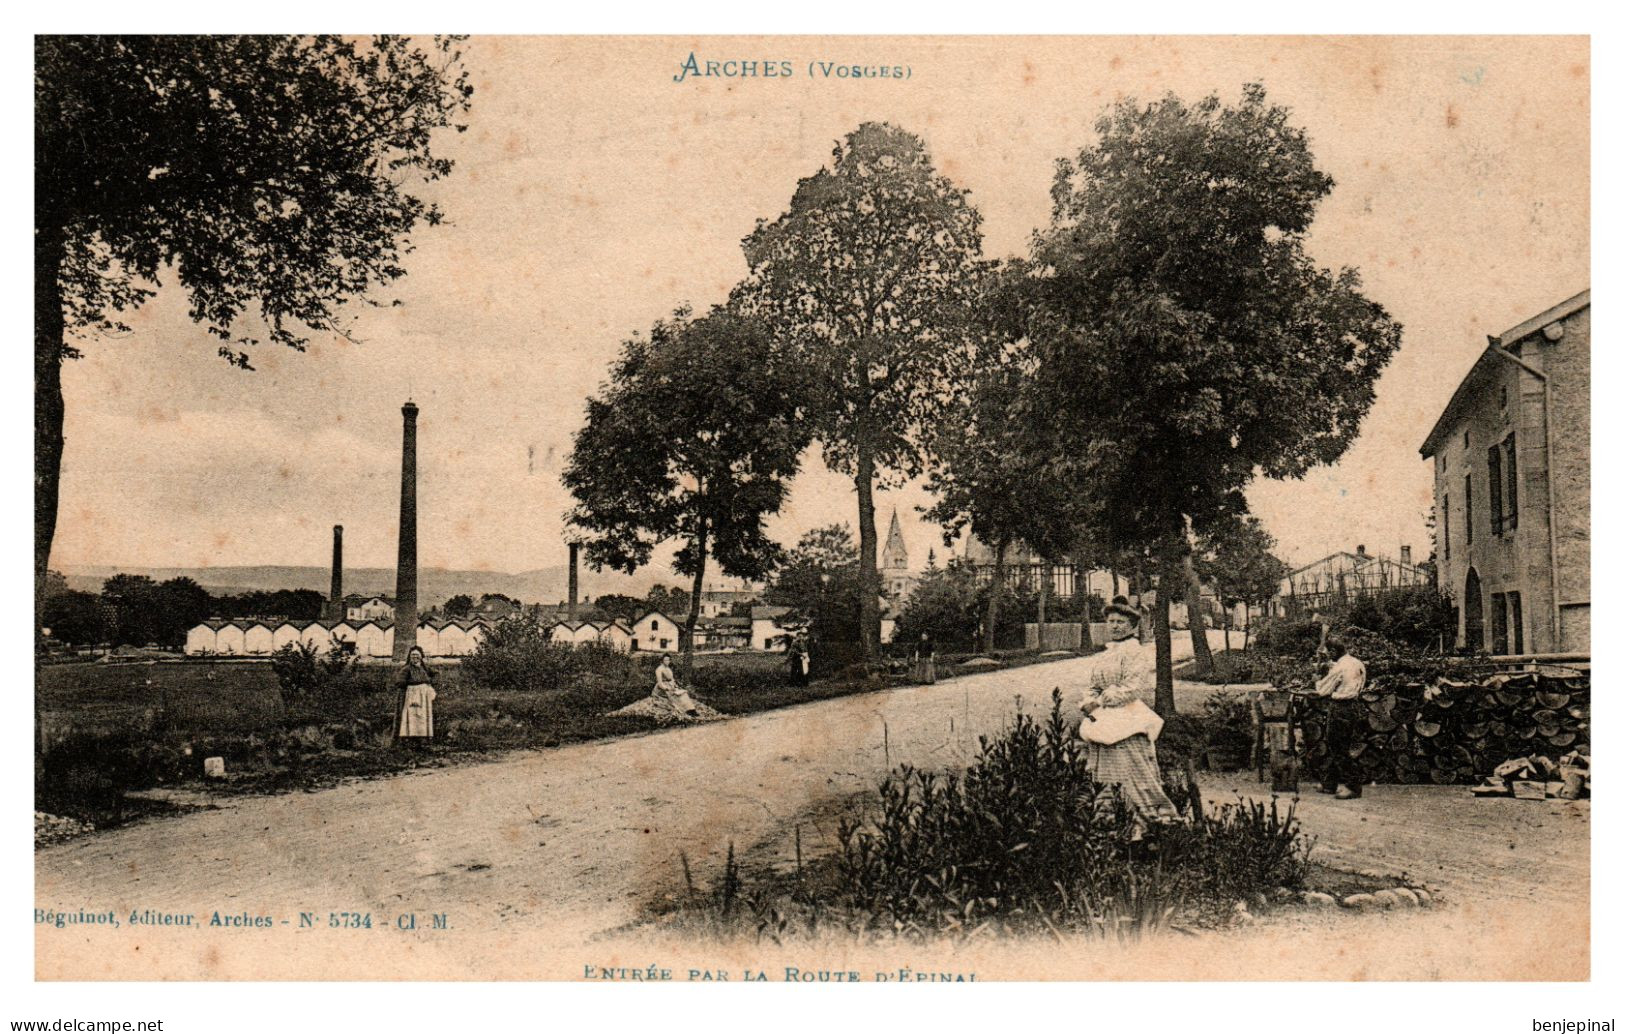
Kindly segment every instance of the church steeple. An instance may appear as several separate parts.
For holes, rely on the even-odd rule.
[[[887,541],[882,552],[881,565],[882,570],[907,571],[909,566],[906,546],[903,539],[902,531],[896,507],[893,507]]]

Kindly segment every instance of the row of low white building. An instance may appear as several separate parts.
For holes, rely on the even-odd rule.
[[[267,656],[287,646],[303,643],[325,654],[340,642],[352,643],[358,656],[365,658],[387,658],[393,655],[394,637],[393,622],[387,620],[341,621],[326,620],[308,621],[249,619],[208,620],[188,630],[184,653],[196,656]],[[484,636],[485,625],[479,621],[421,621],[417,631],[417,642],[430,657],[462,657],[472,652]]]
[[[358,657],[385,658],[393,656],[394,630],[392,620],[340,620],[210,619],[189,630],[184,651],[193,656],[267,656],[287,646],[304,643],[321,652],[331,651],[339,641],[353,643]],[[680,623],[659,611],[647,612],[630,624],[624,621],[555,621],[546,627],[552,642],[577,646],[596,642],[620,651],[672,651],[680,648]],[[491,624],[487,619],[432,619],[419,622],[416,643],[431,657],[461,657],[473,652]],[[772,620],[776,613],[753,620],[749,647],[766,650],[783,648],[784,631]]]

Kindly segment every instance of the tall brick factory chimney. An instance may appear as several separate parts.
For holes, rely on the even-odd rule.
[[[576,621],[578,598],[578,572],[579,544],[572,542],[569,546],[568,601],[567,620],[572,622]]]
[[[396,663],[404,663],[411,647],[416,645],[417,619],[416,452],[416,420],[419,408],[409,399],[402,407],[403,430],[400,518],[393,648],[393,658]]]
[[[343,607],[343,525],[335,525],[333,529],[332,564],[329,609],[329,619],[338,620],[344,618]]]

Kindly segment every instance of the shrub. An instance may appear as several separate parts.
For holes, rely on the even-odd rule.
[[[535,691],[563,686],[583,670],[585,657],[590,647],[577,648],[553,644],[535,622],[517,615],[502,620],[489,627],[477,647],[463,662],[463,669],[471,680],[486,689]]]
[[[827,905],[860,918],[862,928],[911,934],[970,934],[991,923],[1008,930],[1140,931],[1161,925],[1181,911],[1225,911],[1238,894],[1302,884],[1309,847],[1290,808],[1284,814],[1275,806],[1236,804],[1192,825],[1154,828],[1146,843],[1134,843],[1128,813],[1115,791],[1095,784],[1079,761],[1079,745],[1063,717],[1058,692],[1043,725],[1021,714],[1000,738],[982,738],[979,755],[962,776],[901,767],[880,785],[878,806],[844,819],[839,826],[838,880]]]
[[[1312,620],[1297,620],[1277,617],[1265,623],[1253,637],[1253,645],[1259,652],[1280,656],[1308,658],[1313,655],[1320,642],[1321,626]]]

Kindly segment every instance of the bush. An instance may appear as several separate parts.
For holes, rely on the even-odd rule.
[[[862,916],[869,929],[924,934],[970,934],[989,922],[1008,930],[1044,931],[1058,926],[1091,933],[1158,927],[1179,912],[1224,910],[1240,894],[1302,884],[1309,848],[1290,809],[1284,814],[1274,806],[1235,804],[1189,826],[1154,828],[1146,845],[1132,842],[1130,819],[1116,792],[1095,784],[1079,762],[1079,744],[1065,724],[1057,693],[1047,721],[1041,725],[1023,715],[997,740],[982,739],[979,755],[961,777],[901,768],[881,783],[878,809],[844,820],[839,826],[838,886],[832,905]]]
[[[477,647],[463,662],[463,670],[473,682],[489,690],[534,691],[563,687],[582,672],[588,647],[576,648],[570,646],[553,644],[535,622],[517,615],[502,620],[489,627]]]
[[[301,641],[286,645],[273,654],[271,664],[277,680],[284,709],[289,710],[327,692],[331,684],[346,680],[355,661],[353,648],[318,651],[312,644]]]
[[[1312,657],[1320,642],[1322,630],[1318,622],[1306,619],[1275,618],[1263,625],[1253,637],[1253,645],[1258,651],[1268,654],[1306,659]]]

